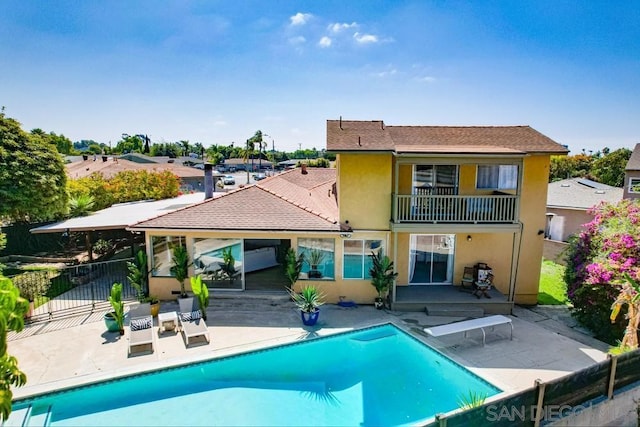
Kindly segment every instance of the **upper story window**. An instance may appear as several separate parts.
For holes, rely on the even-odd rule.
[[[510,190],[517,189],[518,179],[518,165],[477,165],[477,181],[476,188],[481,189]]]
[[[458,170],[457,165],[415,165],[414,170],[414,180],[413,184],[414,192],[419,195],[452,195],[457,194]]]
[[[636,194],[640,193],[640,178],[630,178],[629,181],[629,193],[636,193]]]

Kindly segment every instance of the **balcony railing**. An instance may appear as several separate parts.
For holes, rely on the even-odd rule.
[[[517,223],[517,204],[518,196],[512,195],[453,195],[435,196],[413,195],[394,195],[394,209],[393,222],[398,223]]]

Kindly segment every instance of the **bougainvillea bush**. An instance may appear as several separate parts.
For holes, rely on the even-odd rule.
[[[616,204],[601,204],[591,209],[594,219],[583,226],[583,231],[571,239],[567,253],[565,277],[568,297],[573,306],[572,313],[580,323],[592,330],[597,338],[614,345],[621,340],[628,322],[625,306],[612,324],[611,318],[612,306],[625,286],[625,273],[635,280],[640,280],[640,201],[623,200]]]

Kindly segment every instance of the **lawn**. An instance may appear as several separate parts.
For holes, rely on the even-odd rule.
[[[538,303],[548,305],[559,305],[567,303],[566,286],[563,278],[565,267],[548,260],[543,260],[541,268],[541,273],[539,286]]]

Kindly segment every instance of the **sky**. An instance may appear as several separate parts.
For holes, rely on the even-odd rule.
[[[0,103],[6,116],[17,119],[27,131],[35,128],[64,135],[74,141],[88,139],[115,145],[123,134],[146,134],[156,143],[184,140],[205,145],[242,145],[260,129],[270,147],[283,152],[303,148],[326,148],[326,120],[382,120],[388,125],[528,125],[569,148],[572,153],[634,147],[640,140],[640,3],[591,0],[482,1],[376,0],[253,1],[125,0],[40,1],[3,0],[0,14]]]

